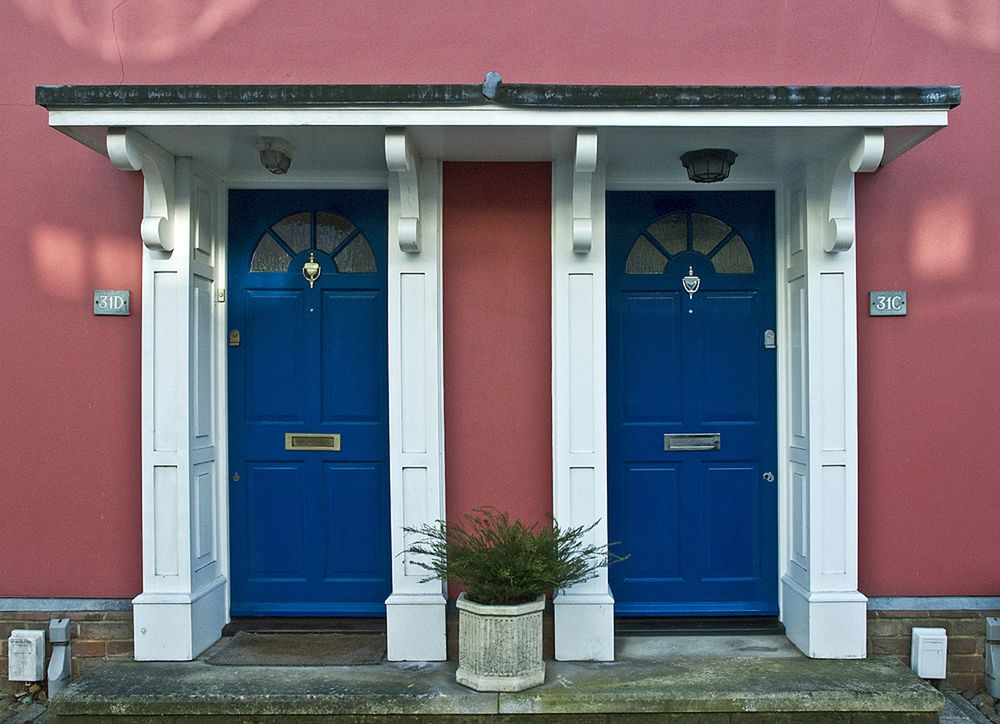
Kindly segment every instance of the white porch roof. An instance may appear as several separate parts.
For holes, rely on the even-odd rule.
[[[613,183],[616,168],[628,168],[631,176],[684,178],[678,158],[684,151],[709,145],[730,147],[739,154],[733,178],[769,175],[787,165],[838,150],[860,129],[882,129],[885,141],[883,165],[947,125],[948,111],[961,101],[960,87],[901,87],[576,86],[487,83],[482,85],[332,86],[38,86],[36,101],[48,109],[50,125],[104,154],[108,128],[131,127],[174,156],[194,157],[209,170],[226,178],[246,180],[269,177],[257,160],[257,137],[279,135],[295,149],[289,180],[308,182],[328,178],[332,167],[344,178],[384,170],[384,129],[404,126],[418,154],[447,161],[544,161],[573,156],[577,128],[597,128],[601,160],[607,161],[609,178]]]

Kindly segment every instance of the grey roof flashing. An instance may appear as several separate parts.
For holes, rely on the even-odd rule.
[[[489,87],[477,84],[425,85],[127,85],[104,86],[36,85],[36,103],[49,109],[122,108],[248,108],[271,107],[291,108],[344,107],[455,107],[491,105],[516,108],[591,109],[950,109],[961,103],[961,86],[634,86],[514,84],[502,82]]]

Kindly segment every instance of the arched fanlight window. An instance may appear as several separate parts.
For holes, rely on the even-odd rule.
[[[625,270],[626,274],[662,274],[674,257],[686,252],[699,253],[710,259],[716,272],[722,274],[754,274],[753,260],[743,239],[731,226],[714,217],[698,213],[678,212],[660,218],[644,230],[636,239],[627,258]]]
[[[250,272],[287,272],[293,257],[308,249],[331,256],[338,273],[373,273],[377,271],[376,261],[370,245],[363,233],[347,219],[333,213],[308,211],[287,216],[269,227],[259,240],[250,261]]]

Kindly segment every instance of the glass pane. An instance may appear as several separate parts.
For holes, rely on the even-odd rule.
[[[261,238],[252,256],[250,267],[250,272],[288,272],[291,259],[270,234],[265,233]]]
[[[370,246],[367,240],[362,234],[359,234],[333,258],[340,273],[372,273],[376,271],[376,262]]]
[[[647,232],[663,246],[671,256],[687,251],[687,232],[686,215],[682,213],[677,213],[662,218],[647,228]]]
[[[316,248],[331,255],[336,248],[354,229],[354,225],[342,217],[326,212],[318,212],[317,217],[316,240]]]
[[[711,258],[716,272],[724,274],[751,274],[755,271],[752,259],[744,241],[738,234],[729,241]]]
[[[297,254],[310,248],[311,242],[311,236],[312,216],[310,212],[303,212],[286,217],[273,226],[273,231]]]
[[[692,215],[693,249],[698,252],[706,255],[711,252],[722,239],[730,232],[731,228],[723,222],[713,217],[697,213]]]
[[[639,237],[634,244],[627,259],[625,270],[625,274],[662,274],[667,264],[667,258],[656,247],[643,237]]]

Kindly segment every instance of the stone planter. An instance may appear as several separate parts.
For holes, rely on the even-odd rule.
[[[478,691],[505,692],[519,691],[544,683],[545,667],[542,658],[542,614],[545,604],[544,595],[531,602],[514,605],[486,605],[469,601],[463,592],[456,601],[459,614],[459,663],[455,678],[459,683]]]

